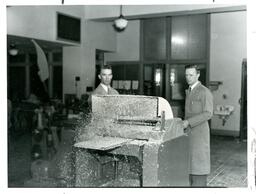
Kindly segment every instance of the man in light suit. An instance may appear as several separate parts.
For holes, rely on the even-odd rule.
[[[112,79],[113,75],[112,74],[112,70],[111,66],[107,65],[103,65],[105,66],[101,66],[100,74],[98,76],[101,81],[101,82],[98,86],[93,92],[92,94],[105,95],[115,95],[119,94],[117,90],[116,90],[110,86]]]
[[[202,85],[198,79],[200,75],[200,71],[196,65],[189,65],[185,67],[185,72],[186,80],[189,86],[189,90],[186,90],[185,111],[185,120],[183,121],[183,125],[184,131],[188,134],[189,144],[189,149],[190,181],[190,185],[193,187],[206,187],[207,183],[207,176],[210,172],[210,131],[208,123],[208,120],[211,119],[213,112],[213,98],[211,93],[209,89]]]

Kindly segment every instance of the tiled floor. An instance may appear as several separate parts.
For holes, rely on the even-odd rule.
[[[224,137],[216,136],[211,138],[211,173],[208,179],[208,186],[213,187],[247,187],[247,142],[240,142],[236,139],[231,137]]]
[[[210,176],[208,176],[208,187],[247,187],[247,147],[246,142],[240,142],[236,139],[232,137],[212,136],[211,139],[211,166],[212,168]],[[8,163],[9,166],[8,171],[8,187],[24,187],[24,182],[31,178],[30,169],[31,161],[30,157],[31,143],[29,134],[23,134],[22,136],[14,138],[9,138],[9,145],[8,154],[9,152]]]

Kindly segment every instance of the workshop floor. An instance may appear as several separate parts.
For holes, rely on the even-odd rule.
[[[247,187],[247,142],[239,142],[238,139],[231,137],[212,136],[211,141],[211,173],[208,177],[207,185],[210,187]]]
[[[207,182],[209,187],[247,187],[247,147],[246,142],[240,142],[235,138],[231,137],[217,136],[211,136],[211,164],[212,170]],[[31,138],[29,134],[24,134],[20,136],[15,138],[9,138],[8,145],[8,187],[24,187],[24,182],[31,179],[30,170],[31,161],[30,156],[30,148],[31,150],[30,140]]]

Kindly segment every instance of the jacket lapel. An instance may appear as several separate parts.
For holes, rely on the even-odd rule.
[[[189,92],[189,88],[185,90],[186,96],[190,95],[190,94],[194,93],[201,84],[200,80],[197,85],[190,91]]]
[[[101,92],[102,90],[102,95],[106,95],[107,93],[105,89],[103,88],[101,84],[100,83]]]
[[[191,92],[192,93],[193,93],[200,87],[201,83],[200,80],[196,86],[195,86]]]

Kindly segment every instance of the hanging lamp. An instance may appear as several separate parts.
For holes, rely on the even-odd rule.
[[[127,26],[128,22],[128,20],[126,20],[122,14],[122,5],[120,5],[120,16],[115,20],[114,21],[114,28],[119,32],[124,31]]]
[[[11,44],[9,50],[8,51],[11,56],[16,56],[18,53],[18,49],[17,49],[15,44]]]

